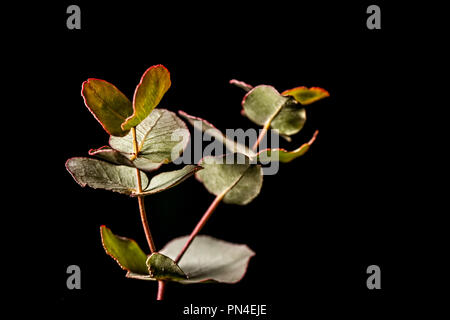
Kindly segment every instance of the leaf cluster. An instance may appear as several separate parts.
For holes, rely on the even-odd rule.
[[[110,136],[108,145],[88,151],[91,157],[73,157],[66,162],[66,167],[76,182],[82,186],[107,190],[135,197],[143,197],[164,191],[177,185],[194,174],[207,190],[229,204],[246,205],[258,196],[264,180],[260,160],[289,162],[305,154],[315,139],[317,132],[310,141],[291,151],[278,148],[259,151],[231,140],[205,120],[179,110],[179,116],[167,109],[156,108],[171,85],[170,73],[163,65],[154,65],[145,72],[137,86],[131,101],[114,85],[104,80],[89,79],[82,84],[82,96],[86,106]],[[245,245],[230,243],[203,235],[196,236],[178,264],[174,261],[187,240],[187,236],[174,239],[158,252],[146,254],[134,240],[116,235],[107,226],[100,226],[102,244],[105,250],[127,273],[126,277],[143,280],[173,281],[181,283],[218,282],[235,283],[244,276],[248,263],[254,252]],[[272,86],[264,85],[254,87],[233,79],[231,83],[247,91],[242,101],[243,114],[265,130],[272,129],[288,140],[302,129],[306,120],[306,106],[330,95],[324,89],[316,88],[297,87],[280,93]],[[229,154],[204,158],[196,165],[189,164],[179,169],[155,174],[164,164],[172,162],[184,152],[190,136],[185,123],[180,117],[193,125],[201,123],[199,129],[219,140],[229,149]],[[223,157],[231,155],[244,161],[223,161]]]

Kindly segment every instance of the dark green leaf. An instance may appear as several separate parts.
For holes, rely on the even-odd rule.
[[[102,225],[100,228],[101,237],[103,246],[107,254],[111,256],[120,266],[123,269],[137,274],[148,275],[148,269],[146,264],[147,256],[141,249],[137,243],[133,240],[128,238],[118,236],[112,233],[110,229]]]
[[[258,165],[250,163],[250,159],[244,155],[240,154],[231,154],[227,156],[213,157],[205,157],[199,163],[204,169],[196,173],[198,180],[203,183],[207,190],[217,196],[225,193],[223,201],[227,203],[245,205],[252,201],[259,193],[262,186],[262,168]]]
[[[156,280],[160,280],[179,281],[187,280],[187,276],[185,274],[175,262],[170,258],[162,254],[158,253],[154,253],[149,256],[146,262],[151,279],[152,278]]]
[[[93,188],[100,188],[129,195],[134,192],[135,192],[137,183],[136,180],[136,170],[130,167],[113,164],[99,160],[80,157],[70,158],[66,163],[66,167],[77,183],[78,183],[83,187],[87,185]],[[149,182],[145,173],[141,172],[141,177],[142,185],[146,187]]]
[[[85,104],[94,116],[108,133],[115,136],[123,136],[128,133],[129,129],[122,129],[121,125],[124,120],[132,114],[133,110],[132,105],[128,98],[113,85],[107,81],[95,79],[89,79],[82,84],[82,94]]]
[[[130,130],[131,128],[136,126],[144,120],[153,110],[159,103],[171,85],[170,74],[168,70],[163,65],[155,65],[146,70],[142,77],[140,82],[135,90],[133,102],[133,113],[122,125],[123,130]]]

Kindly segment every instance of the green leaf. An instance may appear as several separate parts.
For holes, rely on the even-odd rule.
[[[121,125],[125,119],[131,115],[133,111],[132,105],[128,98],[113,85],[107,81],[96,79],[89,79],[82,84],[82,94],[85,104],[87,107],[102,126],[110,135],[119,136],[123,136],[128,133],[129,129],[122,129]]]
[[[137,274],[148,275],[148,269],[146,263],[147,257],[146,255],[135,241],[131,239],[114,235],[110,229],[102,225],[100,228],[101,238],[103,246],[107,254],[111,256],[119,265],[123,269]]]
[[[93,149],[89,150],[88,154],[90,155],[109,162],[115,164],[128,166],[133,167],[135,167],[132,161],[124,154],[116,150],[115,150],[108,146],[104,146],[97,149]]]
[[[288,100],[276,117],[272,120],[271,124],[271,128],[279,131],[280,135],[289,136],[293,135],[299,132],[303,128],[306,121],[306,113],[305,109],[301,107],[296,103],[292,100]]]
[[[187,276],[175,262],[170,258],[162,254],[158,253],[154,253],[149,256],[146,262],[151,279],[152,278],[156,280],[160,280],[179,281],[187,280]]]
[[[198,235],[193,241],[175,268],[174,260],[190,236],[186,236],[174,239],[167,244],[159,253],[169,259],[165,261],[170,269],[177,272],[175,277],[164,277],[170,281],[176,281],[185,284],[216,282],[233,284],[239,282],[245,275],[250,260],[255,254],[248,246],[241,244],[235,244],[204,235]],[[131,272],[127,272],[127,277],[143,280],[158,280],[148,275],[143,275]],[[182,280],[180,269],[187,278]],[[160,271],[162,263],[158,263]],[[164,275],[165,272],[160,272]]]
[[[91,149],[88,154],[103,160],[105,160],[114,164],[123,165],[139,169],[145,171],[153,171],[161,167],[162,163],[155,163],[149,160],[142,157],[139,157],[131,161],[133,155],[120,152],[108,146],[104,146],[97,149]]]
[[[167,172],[160,173],[152,178],[149,184],[143,191],[140,195],[148,195],[157,193],[166,190],[175,186],[182,182],[201,169],[203,169],[199,166],[193,165],[187,165],[181,169]]]
[[[305,154],[309,149],[309,148],[315,140],[318,133],[317,130],[314,135],[309,142],[305,143],[295,150],[291,151],[288,151],[284,149],[269,149],[263,150],[258,153],[258,159],[263,162],[272,161],[279,161],[285,163],[291,162],[293,160]]]
[[[236,283],[240,281],[245,274],[250,258],[256,254],[245,245],[231,243],[208,236],[204,235],[198,235],[193,241],[179,262],[180,267],[189,278],[180,282],[185,283],[191,283],[208,282],[212,281],[226,283]],[[178,255],[188,238],[188,236],[184,236],[171,241],[159,252],[173,259]]]
[[[275,88],[271,86],[265,85],[260,85],[255,87],[246,94],[242,102],[245,113],[248,118],[254,122],[259,125],[264,125],[267,121],[271,119],[277,114],[278,114],[285,104],[289,99],[288,97],[281,96]]]
[[[136,127],[136,136],[138,144],[138,154],[137,158],[133,163],[141,168],[151,164],[156,165],[160,165],[163,163],[169,163],[179,156],[187,145],[189,138],[189,132],[184,122],[172,112],[165,109],[155,109],[151,114]],[[124,137],[120,137],[111,136],[109,142],[111,147],[125,155],[128,155],[129,159],[133,160],[133,139],[131,132]]]
[[[205,135],[210,136],[221,142],[230,152],[235,153],[240,153],[248,156],[249,157],[253,157],[257,154],[250,149],[246,146],[240,143],[230,139],[221,132],[213,125],[207,121],[201,118],[189,115],[183,111],[179,110],[178,114],[184,118],[195,128],[205,133]],[[198,126],[198,123],[201,123],[201,126]]]
[[[163,65],[155,65],[146,70],[142,77],[140,82],[136,88],[133,100],[133,114],[125,120],[122,125],[122,130],[130,130],[131,128],[136,126],[144,120],[153,110],[159,103],[171,85],[170,74],[168,70]]]
[[[252,201],[260,192],[262,185],[262,168],[258,165],[250,163],[250,159],[244,155],[240,154],[233,154],[217,157],[205,157],[199,163],[204,169],[196,173],[197,179],[204,184],[207,190],[217,196],[225,193],[223,200],[226,203],[244,205]]]
[[[260,85],[249,91],[244,98],[242,104],[245,115],[254,122],[259,125],[264,125],[270,121],[272,129],[276,129],[282,135],[288,136],[299,132],[303,127],[306,120],[306,111],[292,98],[280,95],[276,89],[271,86],[265,85]]]
[[[69,159],[66,163],[66,168],[71,174],[75,181],[83,187],[87,185],[95,189],[100,188],[129,195],[135,191],[137,183],[136,180],[136,170],[127,166],[116,165],[95,159],[79,157]],[[143,186],[146,187],[149,182],[145,173],[141,172],[141,181]]]
[[[286,96],[290,96],[294,97],[294,99],[303,105],[307,105],[327,97],[329,96],[329,93],[325,90],[321,88],[317,87],[313,87],[309,88],[302,86],[287,90],[282,93],[282,95]]]

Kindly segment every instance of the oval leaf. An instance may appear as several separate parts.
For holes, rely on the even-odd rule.
[[[235,244],[204,235],[198,235],[192,242],[177,266],[188,279],[181,279],[181,273],[175,277],[166,277],[165,279],[171,281],[176,281],[185,284],[216,282],[233,284],[239,282],[245,275],[250,260],[255,254],[248,246],[241,244]],[[171,240],[159,253],[167,258],[167,263],[169,268],[174,268],[173,261],[180,251],[190,236],[185,236]],[[144,275],[128,272],[126,277],[144,280],[158,280],[148,275]]]
[[[180,282],[185,283],[195,283],[213,281],[225,283],[234,283],[238,282],[242,279],[246,272],[249,261],[255,254],[248,246],[241,244],[235,244],[204,235],[198,235],[193,241],[179,262],[180,267],[189,278]],[[159,252],[173,259],[178,255],[188,238],[188,236],[184,236],[171,241]]]
[[[282,93],[282,95],[286,96],[290,96],[294,97],[294,99],[303,105],[307,105],[322,99],[328,97],[329,95],[328,91],[318,87],[313,87],[309,88],[302,86],[287,90]]]
[[[165,109],[155,109],[149,116],[136,127],[136,136],[138,144],[138,154],[137,158],[134,162],[142,168],[147,161],[154,164],[168,163],[176,159],[171,157],[178,157],[186,147],[189,140],[189,132],[184,122],[172,112]],[[129,134],[122,138],[111,136],[109,143],[112,148],[132,158],[134,152],[133,145],[133,139],[131,131]]]
[[[146,262],[151,279],[152,278],[156,280],[160,280],[179,281],[187,280],[187,276],[175,262],[170,258],[162,254],[158,253],[154,253],[149,256]]]
[[[299,107],[299,104],[292,100],[288,100],[281,110],[271,122],[271,128],[277,130],[281,135],[288,136],[293,135],[299,132],[303,128],[306,121],[306,113],[305,108]]]
[[[141,249],[137,243],[133,240],[128,238],[118,236],[112,233],[110,229],[102,225],[100,229],[102,244],[107,254],[111,256],[119,265],[123,269],[137,274],[148,275],[148,269],[146,264],[147,256]]]
[[[278,114],[283,107],[285,103],[290,99],[280,95],[274,87],[266,85],[259,85],[248,92],[244,97],[242,104],[245,114],[248,118],[254,122],[259,125],[263,125],[277,114]]]
[[[160,173],[152,178],[149,184],[143,191],[140,195],[148,195],[157,193],[166,190],[175,186],[182,182],[189,177],[202,168],[200,166],[192,165],[187,165],[181,169],[167,172]]]
[[[171,85],[170,74],[168,70],[162,65],[155,65],[146,70],[142,77],[140,82],[136,88],[133,100],[133,114],[125,120],[122,125],[122,130],[130,130],[131,128],[136,126],[144,120],[153,110],[159,103]]]
[[[110,163],[94,159],[79,157],[69,159],[66,163],[66,167],[77,183],[84,187],[87,185],[95,189],[100,188],[129,195],[135,191],[137,183],[136,180],[136,170],[130,167],[112,164]],[[145,173],[141,172],[141,177],[142,185],[146,187],[149,182]]]
[[[250,163],[250,159],[244,155],[240,154],[228,155],[218,157],[205,157],[198,164],[205,169],[196,173],[197,179],[204,184],[207,190],[217,196],[225,193],[223,200],[226,203],[244,205],[252,201],[259,193],[261,189],[263,179],[262,172],[262,168],[258,165]]]
[[[124,136],[128,133],[129,129],[122,129],[121,124],[133,113],[133,108],[131,103],[128,98],[113,85],[107,81],[96,79],[89,79],[82,84],[82,95],[86,106],[103,127],[110,135],[119,136]]]
[[[288,136],[298,133],[303,127],[306,120],[306,112],[293,98],[282,96],[276,89],[271,86],[265,85],[260,85],[249,91],[244,98],[242,104],[245,116],[254,122],[259,125],[264,125],[270,120],[270,127],[277,130],[281,135]]]

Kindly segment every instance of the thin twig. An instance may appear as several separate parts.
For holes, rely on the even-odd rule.
[[[192,232],[191,232],[190,236],[180,252],[174,261],[177,263],[179,262],[190,245],[194,239],[206,223],[219,204],[227,192],[223,192],[216,197],[202,217]]]
[[[149,226],[145,209],[144,200],[143,196],[137,196],[138,200],[140,214],[141,220],[149,247],[151,252],[152,253],[156,252],[156,248],[153,241]],[[142,186],[140,170],[136,168],[137,188],[138,194],[142,193]],[[131,130],[132,131],[134,155],[137,156],[138,149],[137,147],[136,130],[134,126]]]

